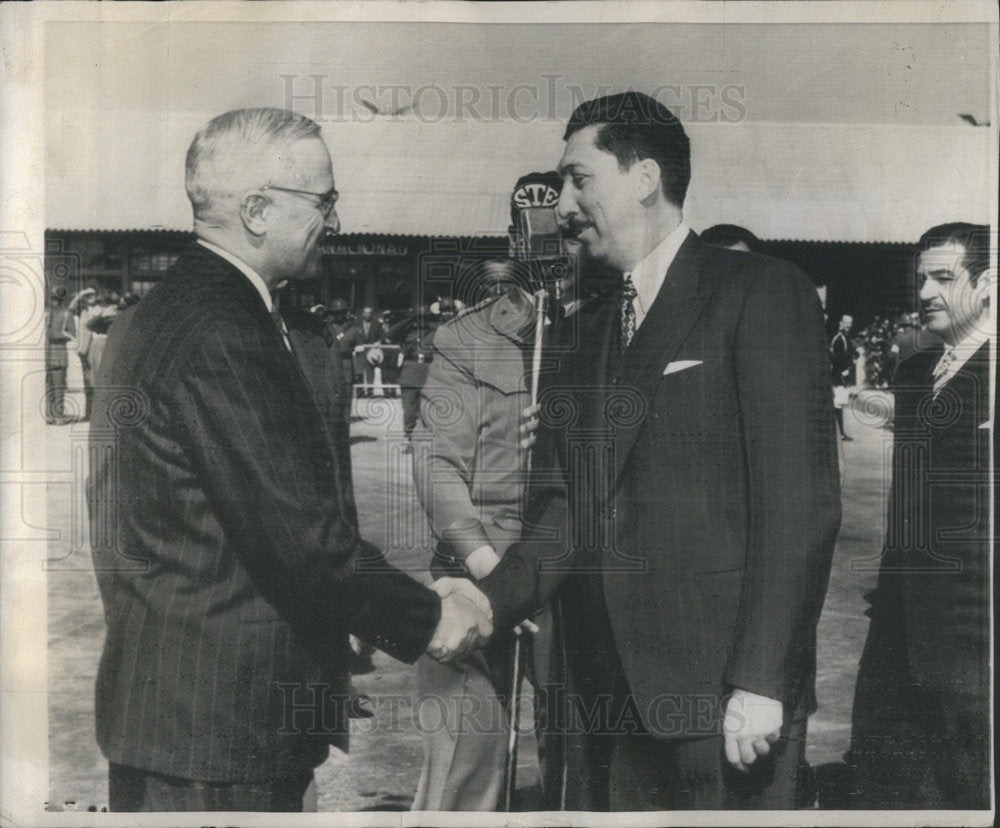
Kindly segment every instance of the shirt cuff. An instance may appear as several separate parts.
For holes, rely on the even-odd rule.
[[[492,543],[481,521],[473,519],[455,523],[442,531],[441,540],[447,552],[457,560],[464,561],[474,551],[483,546],[492,546]]]

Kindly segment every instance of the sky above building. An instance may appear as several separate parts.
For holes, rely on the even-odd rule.
[[[770,237],[899,240],[919,236],[918,225],[934,214],[981,220],[992,196],[982,185],[991,128],[973,126],[991,121],[992,28],[983,23],[608,23],[196,22],[176,15],[159,22],[49,22],[46,29],[45,93],[47,227],[189,226],[182,186],[182,157],[193,133],[213,114],[244,106],[281,106],[312,116],[323,126],[343,192],[344,231],[399,233],[503,232],[506,196],[519,174],[558,162],[562,127],[577,102],[630,87],[653,94],[679,115],[695,142],[694,209],[699,220],[744,222]]]

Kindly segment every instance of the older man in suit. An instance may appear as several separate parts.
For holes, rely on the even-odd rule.
[[[690,175],[690,142],[671,111],[647,96],[631,92],[585,102],[571,115],[559,169],[565,181],[556,211],[563,226],[590,257],[623,273],[622,288],[578,317],[578,345],[558,355],[561,366],[542,397],[543,443],[556,458],[533,481],[527,517],[528,533],[479,584],[490,599],[497,624],[506,626],[528,615],[561,580],[567,645],[579,695],[593,702],[587,722],[610,743],[609,807],[614,810],[757,807],[790,808],[797,804],[807,714],[814,708],[815,634],[840,514],[836,445],[823,320],[815,289],[794,266],[768,257],[707,247],[682,222],[682,206]]]
[[[854,704],[852,741],[848,759],[853,771],[852,805],[862,808],[984,809],[990,807],[990,582],[989,507],[991,335],[996,326],[989,313],[989,227],[957,223],[934,227],[921,237],[917,262],[921,316],[925,329],[944,341],[903,361],[896,372],[894,441],[888,521],[877,586],[871,596],[871,623],[860,665]]]
[[[299,810],[314,767],[324,761],[330,745],[346,742],[348,634],[353,633],[400,659],[412,661],[426,650],[440,658],[459,655],[491,632],[484,600],[468,582],[443,599],[385,563],[378,551],[359,536],[343,445],[328,439],[318,406],[296,364],[284,327],[272,317],[269,290],[282,280],[315,276],[323,232],[338,229],[331,159],[314,121],[278,109],[248,109],[217,116],[196,136],[187,154],[186,184],[198,239],[117,331],[91,431],[93,466],[89,491],[95,566],[105,607],[107,635],[97,679],[97,738],[110,763],[110,803],[112,810]]]

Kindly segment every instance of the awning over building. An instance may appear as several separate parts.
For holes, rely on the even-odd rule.
[[[693,149],[693,178],[685,213],[695,230],[720,222],[743,224],[765,239],[874,242],[913,242],[931,225],[952,220],[990,221],[990,130],[965,126],[883,126],[741,122],[689,125]],[[345,233],[456,236],[505,234],[509,221],[508,196],[517,178],[528,171],[553,168],[562,152],[562,121],[498,122],[387,120],[379,118],[369,123],[330,123],[323,126],[342,198],[338,209]],[[183,190],[184,154],[193,135],[214,113],[183,112],[168,115],[139,111],[69,112],[49,123],[46,172],[46,224],[47,228],[109,230],[138,229],[191,230],[191,215]]]

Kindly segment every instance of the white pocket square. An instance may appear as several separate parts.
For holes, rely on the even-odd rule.
[[[669,363],[662,374],[665,375],[673,373],[702,364],[704,362],[700,360],[682,360]]]

